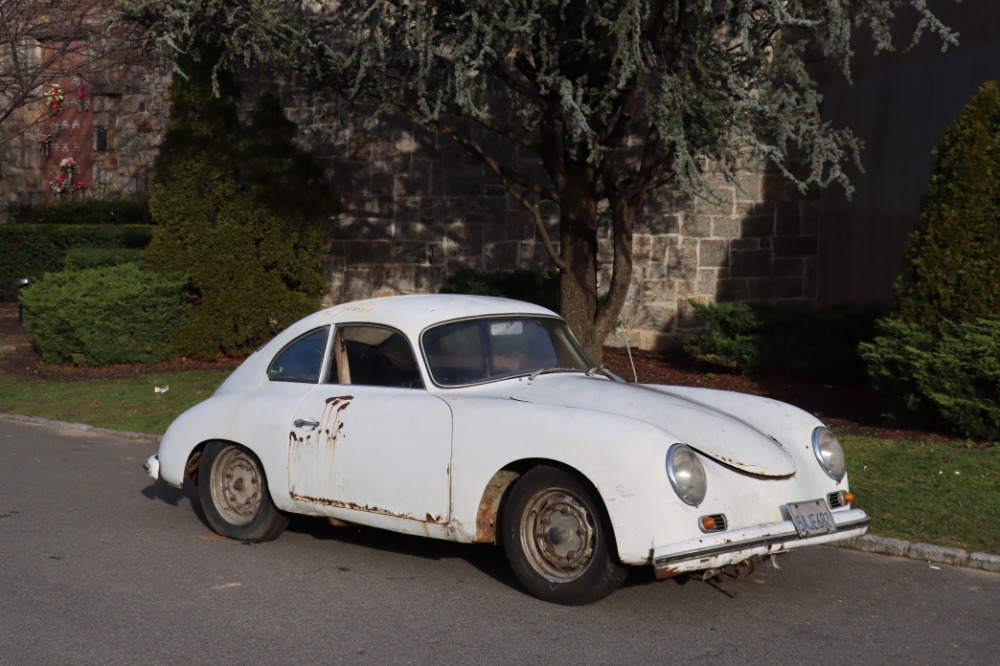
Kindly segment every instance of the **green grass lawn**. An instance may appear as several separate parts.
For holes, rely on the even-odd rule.
[[[861,437],[842,437],[848,457],[850,486],[856,497],[856,505],[870,513],[872,520],[871,534],[1000,554],[1000,447],[978,448],[960,441],[926,443]]]
[[[1000,554],[1000,447],[977,448],[960,441],[925,443],[863,437],[841,437],[848,454],[851,487],[857,498],[855,504],[872,515],[872,534]],[[228,375],[229,370],[191,372],[169,375],[140,375],[127,379],[60,382],[0,375],[0,412],[35,416],[108,428],[161,435],[172,420],[184,410],[209,396]],[[170,386],[164,394],[155,391],[156,387]]]
[[[49,381],[5,375],[0,377],[0,413],[16,414],[49,418],[68,422],[83,423],[98,427],[155,434],[162,434],[171,421],[183,411],[208,397],[229,374],[229,370],[197,371],[167,375],[144,375],[123,379],[70,382]],[[166,392],[156,392],[156,388],[170,387]]]

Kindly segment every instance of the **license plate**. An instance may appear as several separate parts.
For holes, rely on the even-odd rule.
[[[792,520],[800,537],[805,537],[835,532],[837,528],[832,514],[824,500],[818,499],[809,501],[793,502],[786,505]]]

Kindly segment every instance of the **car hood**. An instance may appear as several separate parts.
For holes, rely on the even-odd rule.
[[[784,445],[771,435],[735,416],[703,402],[670,392],[670,387],[656,387],[615,382],[570,373],[541,375],[534,380],[523,378],[476,387],[475,394],[489,393],[496,397],[526,402],[600,411],[640,420],[663,430],[681,442],[726,465],[756,475],[776,477],[790,476],[796,472],[795,461]],[[760,400],[754,396],[746,396],[746,400]]]

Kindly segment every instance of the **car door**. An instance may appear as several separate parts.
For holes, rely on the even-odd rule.
[[[450,516],[451,411],[444,401],[427,393],[411,347],[400,333],[383,327],[358,325],[337,327],[332,346],[328,382],[316,385],[298,404],[290,428],[288,483],[293,499],[310,503],[323,514],[421,534],[425,523],[446,524]]]

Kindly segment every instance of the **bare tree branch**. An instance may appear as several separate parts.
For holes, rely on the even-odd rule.
[[[144,36],[133,26],[127,26],[120,21],[114,3],[109,0],[53,0],[46,2],[23,0],[0,0],[0,42],[5,47],[0,59],[0,126],[25,106],[44,100],[47,86],[55,77],[78,76],[89,83],[137,62],[151,58],[150,51],[146,49]],[[3,135],[2,141],[18,136],[33,127],[31,122],[18,131]],[[46,121],[46,115],[34,119],[36,124]],[[81,61],[87,64],[77,67],[68,64]]]
[[[506,168],[484,150],[482,146],[470,138],[462,134],[451,126],[441,121],[430,121],[429,126],[452,139],[478,158],[493,172],[500,178],[509,194],[525,208],[531,215],[546,253],[559,270],[568,270],[568,266],[559,255],[544,225],[538,203],[531,201],[520,193],[522,176]],[[417,113],[411,112],[411,117],[420,122],[427,123],[425,119],[419,118]],[[555,194],[545,195],[548,199]],[[513,180],[516,175],[518,181]],[[540,189],[545,189],[535,184]]]

